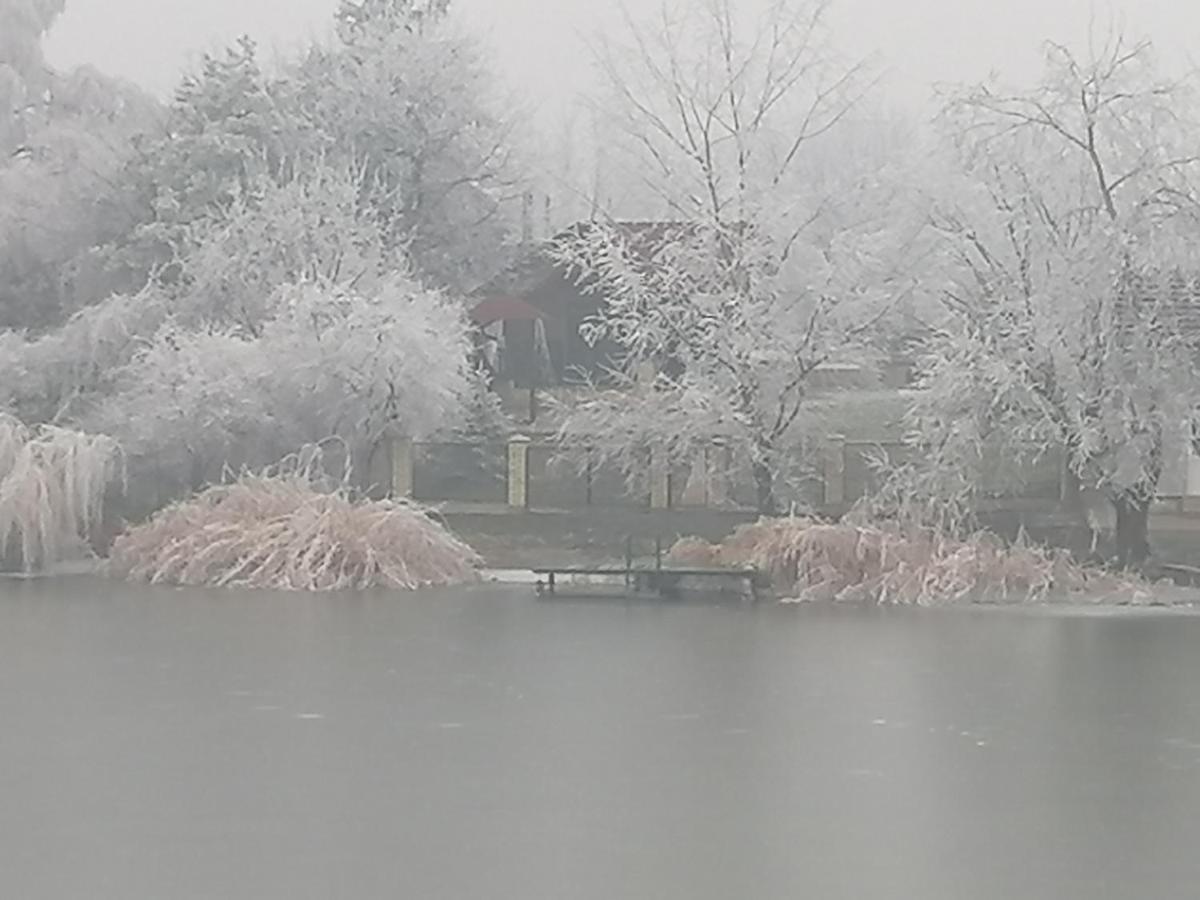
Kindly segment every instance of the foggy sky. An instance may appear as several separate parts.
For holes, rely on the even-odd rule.
[[[1091,12],[1103,23],[1116,16],[1133,36],[1152,37],[1167,63],[1182,64],[1186,48],[1200,40],[1200,4],[1192,0],[1142,0],[1102,4],[1086,0],[838,0],[835,18],[839,47],[856,57],[879,51],[887,68],[886,87],[890,94],[908,106],[923,103],[933,81],[973,81],[994,70],[1018,80],[1030,80],[1039,69],[1041,41],[1049,37],[1078,46],[1086,39]],[[120,75],[166,97],[183,67],[194,63],[201,52],[219,48],[243,32],[257,39],[267,54],[288,51],[307,38],[327,33],[336,0],[67,0],[67,10],[50,36],[48,53],[53,64],[65,66],[88,62],[111,74]],[[460,18],[488,43],[503,77],[532,104],[552,111],[570,103],[577,88],[586,86],[591,73],[578,32],[615,25],[616,17],[604,0],[457,0]]]

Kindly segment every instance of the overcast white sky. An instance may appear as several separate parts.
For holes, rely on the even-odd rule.
[[[1200,46],[1200,0],[1114,0],[1110,4],[1084,0],[842,0],[836,3],[836,25],[840,46],[856,57],[879,50],[889,68],[891,91],[908,101],[924,97],[931,82],[979,79],[993,69],[1018,79],[1032,78],[1040,60],[1040,42],[1048,37],[1074,44],[1085,39],[1092,10],[1103,23],[1114,17],[1127,23],[1129,33],[1152,38],[1168,60],[1181,64],[1185,47]],[[326,32],[337,0],[67,0],[67,10],[49,39],[50,60],[62,66],[87,61],[107,72],[129,78],[163,95],[169,92],[183,66],[194,61],[200,52],[220,47],[242,33],[249,33],[267,50],[286,50],[308,37]],[[603,0],[456,0],[461,18],[492,45],[502,74],[533,103],[562,103],[588,76],[588,66],[578,33],[614,23],[611,5]],[[642,0],[627,0],[635,8]]]

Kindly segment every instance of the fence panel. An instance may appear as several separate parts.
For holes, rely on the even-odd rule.
[[[670,506],[679,509],[708,507],[719,508],[757,509],[757,489],[750,461],[742,454],[724,446],[714,445],[698,453],[692,461],[675,460],[670,469]],[[778,506],[784,510],[803,510],[820,503],[824,489],[819,474],[804,451],[798,449],[782,454],[778,473],[773,486]]]
[[[557,458],[558,451],[554,446],[543,444],[534,444],[529,448],[528,467],[528,497],[530,506],[539,509],[569,509],[586,506],[590,502],[587,475],[581,475],[574,464],[564,459]]]
[[[507,503],[507,446],[500,443],[422,443],[413,446],[413,497],[423,501],[449,501],[487,503]]]
[[[619,468],[611,464],[597,463],[591,466],[589,481],[591,489],[591,505],[596,506],[627,508],[648,508],[650,504],[649,475],[650,469],[650,450],[643,450],[637,453],[638,461],[632,482]]]
[[[529,502],[532,507],[566,509],[590,506],[626,508],[645,508],[649,506],[649,451],[638,453],[639,464],[632,481],[616,465],[594,462],[581,470],[577,460],[559,457],[557,448],[548,444],[534,444],[529,450]]]

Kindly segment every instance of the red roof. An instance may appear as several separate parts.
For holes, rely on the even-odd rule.
[[[477,324],[486,325],[499,321],[523,321],[546,318],[548,314],[523,300],[514,297],[500,296],[485,299],[471,310],[470,316]]]

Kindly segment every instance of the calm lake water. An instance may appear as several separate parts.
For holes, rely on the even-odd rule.
[[[1189,614],[881,610],[539,601],[525,588],[490,588],[415,596],[279,596],[136,589],[94,581],[0,582],[0,896],[17,898],[279,900],[385,898],[524,900],[732,900],[736,898],[914,898],[934,900],[1194,897],[1200,883],[1200,618]]]

